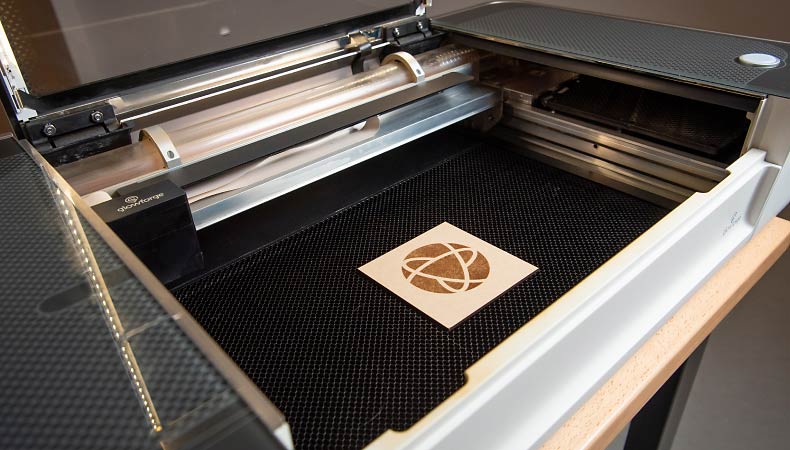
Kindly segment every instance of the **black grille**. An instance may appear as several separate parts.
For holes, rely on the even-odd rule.
[[[359,448],[388,429],[404,430],[412,425],[464,383],[464,370],[662,217],[667,211],[629,196],[497,148],[481,144],[436,167],[403,182],[179,288],[175,295],[287,416],[298,448]],[[356,268],[445,220],[541,268],[537,274],[504,294],[450,332],[442,328],[359,272]]]

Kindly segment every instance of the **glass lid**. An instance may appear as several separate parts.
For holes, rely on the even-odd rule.
[[[278,1],[266,0],[143,0],[127,1],[83,0],[0,0],[0,19],[30,95],[39,97],[72,89],[80,86],[286,35],[380,13],[414,11],[413,3],[406,0],[333,0],[329,1],[299,0]]]

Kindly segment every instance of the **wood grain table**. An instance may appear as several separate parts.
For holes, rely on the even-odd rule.
[[[543,446],[543,450],[568,449],[604,449],[633,418],[646,403],[708,336],[721,321],[782,255],[790,245],[790,222],[776,217],[735,255],[710,279],[597,391],[573,414]]]

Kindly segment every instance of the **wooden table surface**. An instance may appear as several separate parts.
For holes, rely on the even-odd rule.
[[[658,390],[790,246],[790,222],[776,217],[699,289],[676,314],[646,342],[597,392],[592,395],[560,429],[543,445],[543,449],[605,449],[608,445]]]

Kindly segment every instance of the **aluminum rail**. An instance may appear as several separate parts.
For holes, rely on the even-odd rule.
[[[414,56],[424,74],[424,81],[415,83],[412,68],[396,60],[369,71],[277,100],[231,113],[221,118],[167,132],[163,136],[160,129],[152,133],[143,133],[148,139],[83,160],[62,166],[60,172],[81,195],[138,179],[148,179],[152,175],[172,167],[194,164],[245,146],[301,125],[316,121],[415,86],[427,85],[443,76],[471,66],[478,60],[478,53],[474,50],[449,46]],[[182,170],[174,180],[183,185],[209,175],[207,167],[186,176]],[[251,155],[246,161],[233,161],[235,166],[266,154]],[[433,91],[451,87],[439,84]],[[303,141],[321,134],[307,136]],[[296,139],[291,145],[301,142]]]
[[[284,151],[277,156],[278,161],[270,164],[284,167],[280,171],[250,186],[197,201],[191,205],[192,215],[197,229],[201,229],[234,215],[297,189],[303,186],[398,147],[437,130],[496,107],[501,101],[501,94],[496,89],[466,83],[381,115],[376,133],[368,139],[338,148],[330,142],[313,150],[311,155],[303,161],[305,151],[298,149]]]

